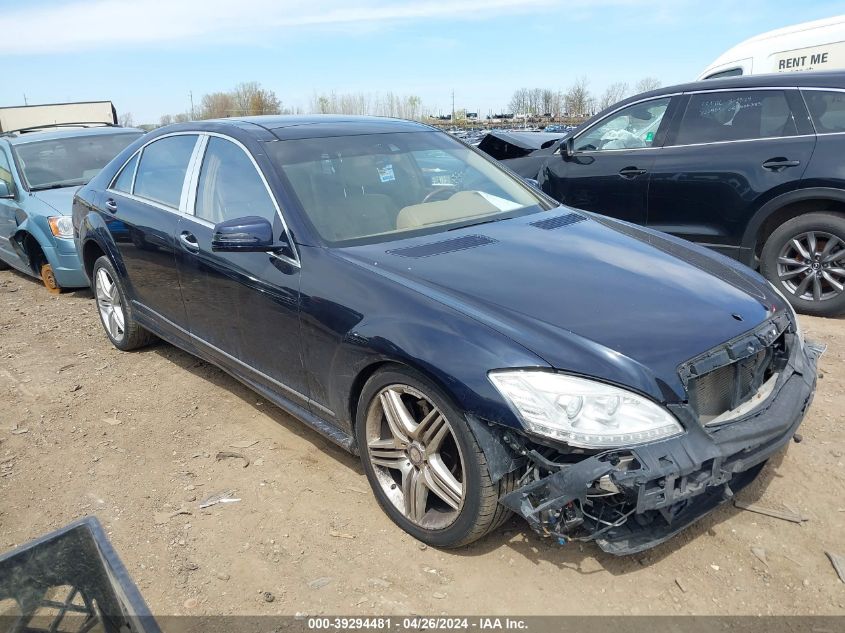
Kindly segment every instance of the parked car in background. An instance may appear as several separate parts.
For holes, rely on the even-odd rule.
[[[698,80],[743,75],[817,70],[824,71],[845,70],[845,14],[829,18],[802,23],[760,34],[744,41],[722,54],[699,75]]]
[[[798,311],[828,317],[845,311],[845,73],[796,73],[729,78],[672,86],[628,98],[587,121],[558,145],[533,154],[512,166],[524,177],[541,163],[536,178],[544,192],[565,204],[667,232],[707,246],[757,269],[783,293]]]
[[[604,217],[566,209],[452,136],[417,123],[377,117],[267,117],[187,123],[161,128],[131,145],[75,196],[73,219],[77,246],[92,284],[105,334],[118,349],[131,351],[158,336],[220,367],[339,445],[361,455],[364,471],[381,506],[395,523],[422,542],[441,547],[463,546],[496,528],[515,510],[546,537],[592,540],[615,554],[637,552],[661,542],[716,507],[754,478],[767,458],[791,439],[809,405],[816,381],[816,350],[804,343],[795,314],[774,288],[750,269],[676,238]]]
[[[88,287],[88,283],[74,246],[70,213],[74,193],[129,144],[141,136],[143,131],[118,127],[100,122],[77,122],[70,124],[44,124],[0,134],[0,269],[12,268],[41,279],[50,293],[58,293],[64,288]],[[55,105],[48,116],[56,118]]]

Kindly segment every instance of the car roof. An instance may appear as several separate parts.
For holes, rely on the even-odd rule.
[[[819,71],[807,71],[803,72],[762,74],[729,77],[696,81],[664,87],[648,92],[635,95],[626,99],[611,107],[631,101],[640,100],[647,97],[687,92],[709,90],[719,90],[739,88],[772,87],[805,87],[836,88],[845,89],[845,72]]]
[[[39,141],[62,140],[60,139],[89,136],[111,135],[129,133],[141,134],[145,132],[139,129],[110,126],[100,126],[98,127],[60,127],[48,128],[22,133],[10,133],[6,135],[0,135],[0,138],[5,138],[11,145],[19,145]]]
[[[436,129],[421,123],[400,119],[385,117],[349,115],[264,115],[262,116],[236,117],[195,121],[161,128],[155,132],[216,130],[229,126],[236,127],[248,133],[261,131],[267,133],[280,140],[285,140],[399,132],[412,132],[431,131]]]

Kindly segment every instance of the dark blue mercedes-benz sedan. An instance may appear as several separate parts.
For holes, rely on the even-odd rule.
[[[217,365],[360,458],[380,506],[399,526],[425,543],[446,548],[466,544],[491,531],[515,511],[542,534],[562,540],[595,540],[604,550],[623,555],[659,544],[724,501],[755,477],[767,459],[793,437],[813,397],[818,349],[806,344],[789,304],[759,275],[726,258],[676,238],[559,205],[478,152],[444,133],[420,124],[379,117],[249,117],[181,124],[154,131],[126,149],[75,196],[73,220],[77,244],[107,336],[119,350],[139,348],[157,336]]]

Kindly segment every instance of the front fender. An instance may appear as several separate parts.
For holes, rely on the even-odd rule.
[[[329,394],[346,394],[346,400],[332,403],[340,421],[351,429],[354,422],[353,412],[357,403],[356,379],[374,365],[389,362],[407,366],[427,376],[449,396],[457,408],[468,415],[516,428],[521,428],[519,421],[489,381],[487,370],[510,367],[550,368],[542,359],[496,332],[477,323],[458,318],[429,320],[424,318],[409,320],[391,316],[361,322],[345,336],[333,359]]]

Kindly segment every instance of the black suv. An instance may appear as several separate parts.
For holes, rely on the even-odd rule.
[[[555,146],[517,161],[504,161],[523,176],[536,175],[542,190],[566,204],[655,228],[707,246],[757,268],[787,297],[798,311],[827,317],[845,312],[845,73],[805,73],[724,78],[669,87],[631,97],[596,115]]]

